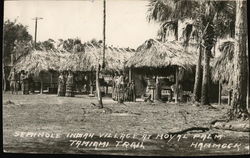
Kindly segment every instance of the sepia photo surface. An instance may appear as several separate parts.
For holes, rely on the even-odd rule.
[[[195,0],[76,0],[72,1],[62,0],[5,0],[4,4],[2,69],[3,127],[3,153],[70,154],[126,155],[147,156],[192,156],[225,155],[244,155],[249,154],[250,128],[248,50],[247,7],[247,0],[205,0],[201,1]]]

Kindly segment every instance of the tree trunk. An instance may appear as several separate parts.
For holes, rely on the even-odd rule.
[[[203,71],[202,86],[201,102],[202,105],[208,105],[209,103],[208,89],[209,89],[210,74],[209,70],[210,72],[210,64],[209,66],[210,59],[209,54],[211,54],[211,49],[206,49],[204,52],[204,62]]]
[[[248,80],[247,85],[247,96],[246,100],[247,104],[247,107],[248,111],[250,107],[249,106],[249,66],[247,66],[247,82]],[[247,53],[247,64],[245,65],[249,65],[249,57],[248,59],[249,54],[248,51],[245,53]],[[247,43],[246,47],[246,51],[247,49],[248,50],[248,36],[247,39],[246,45]]]
[[[99,107],[99,108],[103,108],[103,105],[101,92],[100,85],[99,76],[100,66],[99,61],[97,61],[96,74],[96,90],[97,96]],[[106,28],[105,30],[106,24],[106,0],[103,0],[103,62],[102,66],[104,69],[105,65],[105,46],[106,39],[105,35],[106,36],[105,32]]]
[[[249,111],[249,82],[247,82],[247,96],[246,100],[247,104],[247,108]],[[249,81],[249,70],[248,72],[248,76],[247,81]]]
[[[242,114],[247,113],[246,105],[247,89],[247,65],[246,52],[247,22],[247,10],[246,5],[247,5],[246,1],[238,0],[236,2],[236,14],[235,33],[235,37],[234,68],[233,91],[232,101],[233,111],[233,117],[235,118],[242,117]]]
[[[221,81],[219,81],[219,93],[218,100],[218,104],[221,105],[221,96],[222,88]]]
[[[96,91],[99,107],[99,108],[103,108],[103,106],[101,92],[99,78],[99,74],[100,66],[98,62],[96,70]]]
[[[202,82],[201,78],[202,80],[201,75],[201,69],[202,71],[201,67],[202,51],[202,47],[200,44],[199,49],[199,51],[197,64],[196,67],[195,80],[193,94],[193,100],[194,102],[198,102],[200,101],[201,93],[201,80]]]
[[[6,89],[6,81],[5,68],[4,64],[2,64],[3,67],[2,68],[3,78],[2,76],[3,82],[3,87],[2,88],[4,89],[2,89],[5,93]]]
[[[179,75],[179,70],[177,66],[176,69],[176,78],[175,76],[176,81],[176,85],[174,86],[176,86],[175,93],[175,103],[178,103],[178,99],[179,89],[179,77],[178,73]]]

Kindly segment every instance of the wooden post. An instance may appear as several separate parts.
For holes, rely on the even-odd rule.
[[[52,72],[50,72],[50,85],[52,88],[53,77]]]
[[[88,95],[93,95],[93,76],[92,72],[93,74],[92,70],[90,73],[90,94]]]
[[[152,100],[154,101],[155,99],[155,89],[157,88],[152,88],[153,92]]]
[[[40,94],[43,94],[43,76],[42,72],[43,74],[42,70],[39,74],[41,86],[40,89]]]
[[[129,68],[129,83],[133,82],[132,81],[132,70],[133,69]]]
[[[15,54],[11,53],[11,68],[14,64],[14,55]]]
[[[107,95],[108,93],[108,83],[106,86],[105,94]]]
[[[219,81],[219,93],[218,100],[218,104],[221,105],[221,96],[222,88],[221,81]]]
[[[231,106],[231,97],[232,93],[231,88],[228,93],[228,105]]]
[[[160,100],[160,97],[159,90],[160,92],[159,87],[160,89],[159,85],[159,81],[158,76],[155,76],[155,91],[154,96],[155,94],[154,100]]]
[[[43,81],[41,77],[41,85],[40,94],[43,94]]]
[[[178,73],[179,75],[178,67],[176,67],[176,76],[175,74],[176,78],[175,76],[176,81],[176,85],[175,94],[175,103],[178,103],[178,96],[179,86],[179,82],[178,78],[179,80]]]

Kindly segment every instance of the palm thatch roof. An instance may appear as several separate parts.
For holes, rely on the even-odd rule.
[[[215,82],[219,81],[222,82],[227,82],[229,87],[232,83],[232,80],[234,68],[233,60],[234,52],[234,40],[232,39],[228,39],[224,41],[219,45],[219,50],[221,53],[222,54],[214,59],[214,63],[212,67],[212,80]]]
[[[103,61],[103,53],[102,51],[103,47],[99,47],[92,45],[87,45],[84,52],[81,52],[73,53],[69,56],[68,60],[64,62],[60,68],[60,70],[65,70],[70,69],[73,71],[95,71],[97,64],[98,64],[102,65]],[[123,70],[125,66],[125,62],[134,54],[134,50],[130,49],[131,50],[128,50],[121,48],[106,47],[105,50],[105,70],[108,71],[118,71]]]
[[[179,66],[184,68],[188,68],[191,66],[196,64],[197,58],[197,51],[195,47],[194,46],[190,46],[186,48],[182,46],[182,44],[176,41],[170,41],[163,43],[153,39],[151,39],[146,41],[143,45],[139,46],[136,53],[129,59],[126,65],[127,67],[138,68],[162,68],[170,66]]]
[[[59,70],[60,66],[60,63],[67,60],[70,54],[69,52],[51,51],[53,50],[48,51],[32,50],[30,52],[16,61],[14,65],[14,68],[19,72],[23,70],[28,71],[35,74],[39,74],[42,71],[55,70]]]
[[[46,71],[50,70],[61,71],[69,70],[76,71],[95,71],[97,63],[102,64],[103,58],[102,47],[91,45],[86,45],[85,51],[79,52],[72,52],[52,50],[46,51],[36,50],[32,50],[24,56],[17,61],[14,66],[17,71],[19,72],[23,70],[28,71],[32,73],[38,74],[42,71]],[[106,64],[105,71],[115,71],[124,70],[125,62],[131,57],[135,50],[130,49],[116,48],[110,47],[106,47],[105,60],[105,66]]]

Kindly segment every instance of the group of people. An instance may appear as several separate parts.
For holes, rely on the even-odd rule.
[[[130,82],[128,82],[128,78],[126,77],[122,74],[118,75],[118,73],[116,73],[113,79],[112,92],[112,99],[121,103],[125,101],[130,101],[134,102],[136,100],[135,85],[133,80]]]
[[[134,81],[128,82],[128,78],[125,75],[116,73],[114,77],[113,78],[112,95],[112,99],[119,102],[128,101],[135,101],[136,95],[135,90],[135,86]],[[18,94],[19,85],[20,83],[21,87],[22,94],[28,94],[34,91],[33,88],[33,82],[34,84],[32,77],[30,73],[26,71],[21,71],[21,74],[20,74],[16,72],[15,68],[13,68],[10,73],[8,79],[10,82],[10,87],[12,94]],[[58,78],[58,88],[57,95],[59,96],[74,97],[74,93],[75,85],[74,87],[75,82],[73,74],[73,72],[69,70],[68,73],[64,72],[60,72],[60,74]]]
[[[19,75],[16,71],[14,67],[11,71],[9,76],[8,79],[10,83],[10,89],[12,94],[18,94],[19,86],[20,84],[21,86],[22,95],[23,94],[30,94],[28,93],[33,92],[33,80],[31,74],[29,72],[21,71],[20,77],[19,79]]]
[[[60,72],[60,74],[58,80],[58,94],[57,92],[58,96],[74,97],[74,80],[72,71],[68,71],[68,75],[65,74],[67,73]]]

